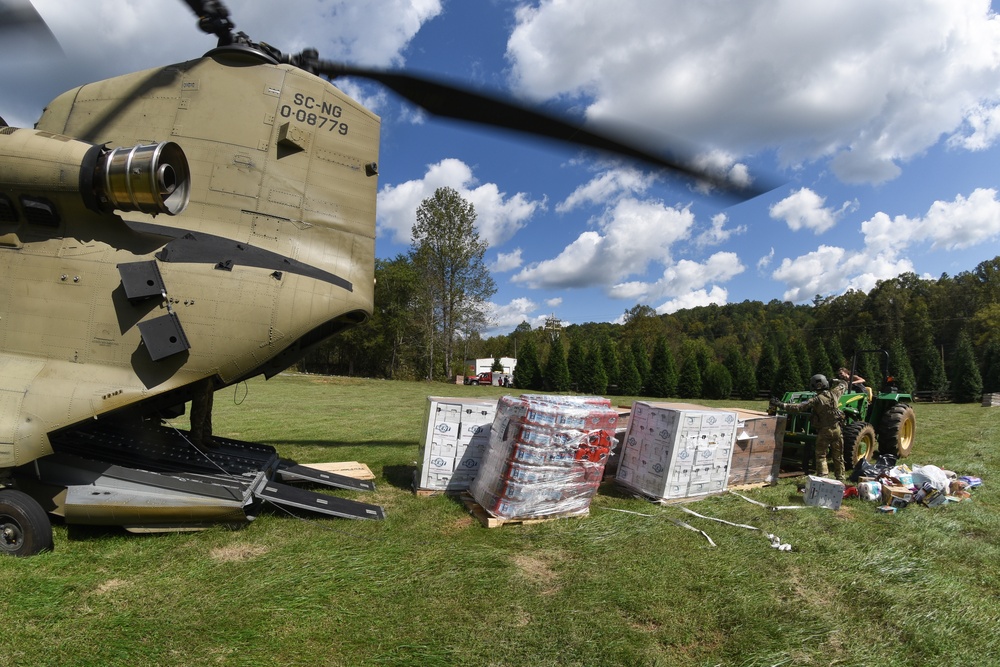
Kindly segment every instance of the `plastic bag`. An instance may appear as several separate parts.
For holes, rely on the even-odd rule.
[[[915,465],[912,470],[913,483],[919,487],[928,482],[935,490],[945,492],[949,489],[949,481],[947,476],[942,469],[936,466],[932,465],[921,466]]]

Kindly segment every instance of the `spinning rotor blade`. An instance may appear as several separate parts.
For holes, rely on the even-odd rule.
[[[596,133],[561,119],[481,93],[425,78],[399,72],[357,67],[299,56],[291,61],[314,73],[324,75],[332,79],[339,76],[354,76],[367,78],[378,82],[434,115],[505,129],[596,149],[632,158],[706,184],[740,200],[748,199],[768,191],[771,187],[750,186],[744,187],[722,176],[699,169],[680,157],[657,155],[620,139]]]
[[[57,40],[42,17],[28,0],[0,0],[0,42],[3,46],[6,57],[20,57],[45,52],[63,55],[62,50]],[[20,53],[14,54],[14,49]]]

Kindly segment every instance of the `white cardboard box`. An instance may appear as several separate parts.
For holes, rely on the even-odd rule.
[[[841,507],[846,486],[840,481],[809,475],[805,491],[805,504],[811,506],[818,506],[836,510]]]
[[[415,479],[415,489],[456,492],[468,489],[477,472],[488,443],[492,424],[496,411],[497,399],[454,398],[429,396],[423,429],[420,453],[421,467]]]
[[[698,405],[636,401],[633,405],[625,440],[621,447],[621,457],[616,476],[618,482],[649,497],[671,499],[699,496],[726,490],[738,420],[735,411],[716,410]]]

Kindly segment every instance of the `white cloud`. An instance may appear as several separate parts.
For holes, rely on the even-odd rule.
[[[493,247],[511,238],[545,202],[530,200],[523,192],[507,197],[494,183],[478,184],[470,167],[460,160],[450,158],[429,166],[422,179],[408,181],[395,186],[386,186],[379,192],[377,204],[379,234],[390,234],[394,242],[407,244],[411,242],[411,230],[416,218],[416,211],[423,200],[431,196],[439,187],[452,187],[466,200],[473,204],[476,214],[476,224],[480,237]]]
[[[523,263],[522,256],[522,252],[521,248],[517,248],[509,253],[498,253],[496,260],[490,267],[491,272],[503,273],[511,271],[521,267]]]
[[[934,201],[924,217],[913,219],[903,216],[890,217],[882,211],[861,224],[861,228],[865,236],[866,246],[877,251],[901,252],[913,244],[929,242],[932,250],[958,250],[993,241],[1000,235],[1000,206],[995,189],[975,189],[968,198],[958,195],[952,202]]]
[[[623,195],[640,194],[646,191],[654,180],[653,176],[631,168],[616,168],[602,172],[585,184],[580,186],[563,201],[556,205],[555,212],[564,213],[570,211],[577,207],[589,204],[596,204],[601,205],[611,203]]]
[[[766,255],[763,256],[758,260],[757,265],[758,270],[762,270],[766,269],[770,265],[774,258],[775,254],[775,249],[771,246],[770,252]]]
[[[524,321],[532,321],[532,315],[538,308],[538,304],[527,298],[516,298],[506,304],[487,303],[488,318],[491,323],[490,331],[494,333],[503,331],[508,332]]]
[[[810,229],[818,235],[834,227],[843,214],[853,206],[856,206],[856,202],[845,202],[838,211],[824,206],[826,199],[808,188],[803,187],[770,207],[769,213],[772,218],[778,220],[784,220],[791,230],[796,231],[804,228]]]
[[[556,297],[545,300],[546,307],[553,308],[557,307],[562,304],[563,300],[561,297]]]
[[[783,259],[780,266],[772,274],[775,279],[784,282],[790,286],[783,294],[784,301],[801,302],[810,300],[816,295],[840,294],[849,289],[855,289],[867,292],[880,280],[890,279],[902,273],[914,271],[912,263],[905,259],[896,259],[893,253],[870,253],[866,251],[847,251],[843,248],[821,245],[817,250],[794,259]]]
[[[728,216],[724,213],[718,213],[712,217],[711,223],[711,227],[697,236],[694,240],[696,246],[701,247],[718,245],[726,241],[735,234],[742,234],[746,232],[747,228],[744,224],[733,228],[726,228],[724,223],[728,222]]]
[[[554,258],[531,264],[514,276],[513,281],[534,288],[560,288],[610,285],[627,275],[644,272],[651,262],[665,264],[670,262],[670,248],[673,243],[688,237],[695,218],[688,207],[680,208],[669,207],[658,201],[623,198],[607,211],[600,223],[600,231],[587,231],[581,234]]]
[[[636,281],[621,283],[612,287],[610,291],[611,295],[619,298],[642,302],[654,302],[671,296],[675,302],[680,303],[687,299],[716,298],[721,296],[722,301],[712,301],[716,303],[725,303],[726,291],[714,285],[709,294],[704,289],[707,285],[726,282],[745,270],[737,255],[730,252],[720,252],[712,255],[703,262],[683,260],[665,268],[660,279],[651,283]]]
[[[782,298],[795,302],[810,300],[817,294],[825,295],[838,294],[848,289],[871,290],[877,281],[895,277],[901,273],[915,271],[913,262],[902,255],[913,245],[928,243],[931,250],[958,250],[995,241],[1000,235],[1000,202],[997,198],[997,191],[992,189],[977,189],[967,197],[959,195],[951,202],[935,201],[923,217],[890,216],[881,211],[860,225],[865,241],[864,249],[850,252],[844,248],[822,245],[816,250],[793,259],[785,258],[771,276],[789,286]]]
[[[655,308],[656,312],[660,314],[666,314],[675,312],[679,310],[714,304],[723,305],[727,304],[728,294],[727,290],[717,286],[713,286],[710,292],[703,289],[697,290],[667,301]]]
[[[953,136],[952,145],[976,149],[996,143],[999,96],[997,77],[1000,58],[1000,21],[987,1],[921,0],[839,0],[695,3],[684,0],[621,0],[611,12],[604,0],[543,1],[520,8],[506,48],[515,87],[525,94],[542,100],[561,96],[582,103],[590,120],[622,120],[741,157],[775,147],[784,165],[795,165],[831,156],[836,176],[847,182],[881,182],[898,175],[901,164],[936,144],[941,136]]]

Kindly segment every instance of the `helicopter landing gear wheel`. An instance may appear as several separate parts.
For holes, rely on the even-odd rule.
[[[32,498],[23,492],[12,489],[0,489],[0,554],[16,556],[28,556],[52,549],[53,541],[51,524],[43,508]]]

